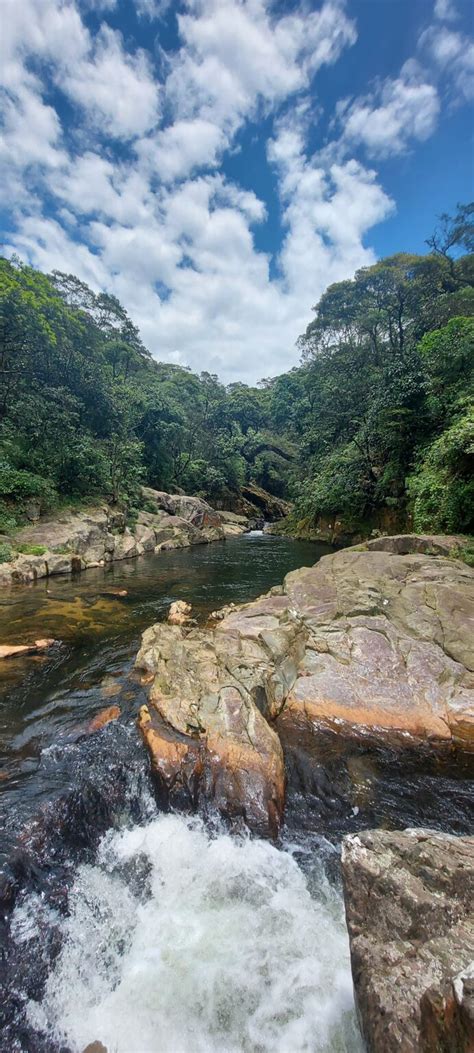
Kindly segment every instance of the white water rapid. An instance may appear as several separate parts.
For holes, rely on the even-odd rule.
[[[292,854],[263,841],[234,837],[222,832],[212,835],[200,820],[166,814],[143,826],[108,834],[101,843],[97,864],[80,866],[70,897],[70,917],[59,920],[64,940],[40,1005],[31,1001],[27,1011],[32,1024],[56,1042],[64,1042],[76,1053],[81,1053],[90,1042],[101,1041],[109,1053],[360,1053],[362,1048],[355,1023],[347,937],[341,898],[326,880],[322,867],[311,887]],[[15,911],[14,938],[26,944],[34,927],[42,923],[40,896],[31,896]]]

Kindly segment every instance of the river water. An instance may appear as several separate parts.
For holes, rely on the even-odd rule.
[[[0,685],[0,729],[3,766],[0,799],[6,881],[5,976],[2,1050],[12,1053],[83,1053],[90,1043],[100,1042],[109,1053],[359,1053],[363,1049],[354,1014],[347,936],[338,876],[338,847],[342,833],[373,825],[429,825],[459,833],[469,828],[472,786],[462,762],[454,771],[414,756],[403,763],[388,754],[317,737],[312,756],[303,758],[289,743],[287,757],[289,786],[286,824],[279,845],[229,833],[216,818],[159,814],[154,799],[144,751],[135,731],[135,717],[145,694],[132,668],[142,629],[164,617],[172,600],[190,600],[199,622],[224,603],[247,601],[280,582],[289,570],[316,562],[326,547],[256,534],[221,543],[123,562],[72,579],[58,578],[3,595],[0,608],[0,640],[22,642],[49,635],[60,641],[49,656],[3,662]],[[119,704],[121,720],[90,736],[87,723],[105,706]]]

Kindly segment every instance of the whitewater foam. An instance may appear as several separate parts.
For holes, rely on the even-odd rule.
[[[210,834],[201,821],[168,814],[143,826],[108,834],[101,843],[97,864],[80,866],[70,897],[70,917],[60,920],[64,944],[47,981],[42,1003],[28,1003],[29,1022],[56,1043],[65,1042],[76,1053],[98,1039],[110,1053],[319,1053],[359,1053],[362,1047],[355,1023],[348,946],[341,899],[321,872],[318,878],[321,894],[311,896],[306,878],[292,855],[263,841]],[[34,926],[39,899],[32,896],[16,911],[15,928],[18,940]]]

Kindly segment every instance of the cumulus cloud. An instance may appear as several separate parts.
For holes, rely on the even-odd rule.
[[[338,117],[342,127],[342,144],[346,147],[357,144],[362,144],[371,158],[383,158],[403,153],[415,141],[425,141],[435,129],[440,109],[438,94],[435,86],[427,81],[423,72],[416,62],[412,60],[405,64],[397,78],[388,78],[367,95],[353,100],[345,100],[338,106]]]
[[[60,269],[73,272],[96,289],[108,289],[120,298],[140,327],[143,339],[156,357],[219,373],[226,381],[240,377],[251,381],[280,372],[297,362],[296,339],[308,322],[311,308],[329,282],[342,279],[375,257],[365,243],[368,231],[394,209],[372,169],[354,156],[361,146],[371,158],[399,152],[432,132],[439,107],[436,91],[413,63],[363,97],[345,101],[338,109],[341,133],[330,150],[308,153],[309,132],[316,116],[312,83],[323,65],[332,65],[356,39],[356,29],[341,0],[326,0],[315,10],[295,4],[291,13],[279,14],[270,0],[183,0],[177,19],[180,45],[172,52],[161,53],[159,69],[153,52],[138,48],[118,32],[114,0],[3,0],[7,13],[0,55],[0,83],[3,95],[2,181],[16,225],[8,246],[44,270]],[[273,175],[279,199],[282,240],[273,258],[257,247],[259,227],[268,221],[267,202],[250,188],[227,178],[220,164],[242,128],[263,118],[267,129],[268,182]],[[135,12],[141,19],[159,20],[169,8],[168,0],[134,0]],[[92,10],[100,17],[93,32],[84,15]],[[106,19],[113,12],[115,29]]]

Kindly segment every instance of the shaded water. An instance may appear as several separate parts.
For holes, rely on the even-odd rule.
[[[1,597],[0,640],[20,642],[51,635],[61,641],[51,655],[2,663],[0,686],[0,731],[5,777],[0,783],[0,802],[4,855],[9,857],[20,830],[25,830],[10,866],[5,903],[16,904],[5,937],[7,970],[3,1000],[4,1026],[0,1048],[11,1053],[81,1053],[90,1042],[101,1041],[110,1053],[358,1053],[362,1050],[353,1008],[348,945],[338,881],[338,845],[344,832],[374,825],[427,825],[456,832],[468,830],[472,819],[472,786],[466,764],[435,763],[415,754],[404,758],[319,735],[303,756],[297,742],[287,742],[288,798],[286,824],[279,846],[231,835],[211,814],[205,820],[158,813],[134,719],[144,694],[132,668],[142,629],[164,617],[173,599],[189,600],[199,621],[224,603],[247,601],[281,581],[289,569],[314,563],[326,547],[258,535],[113,565],[105,571],[91,571],[75,579],[57,578]],[[89,720],[111,702],[121,705],[121,720],[92,735],[85,734]],[[41,810],[41,822],[24,824]],[[110,594],[126,588],[122,599]]]
[[[10,659],[0,664],[0,823],[6,824],[2,852],[7,850],[22,818],[70,781],[75,752],[70,748],[92,717],[109,704],[120,704],[124,721],[132,725],[144,696],[132,669],[143,629],[165,617],[171,601],[185,599],[192,603],[194,616],[203,622],[211,611],[227,603],[248,601],[280,582],[286,573],[300,565],[312,565],[329,547],[276,538],[256,533],[242,538],[115,563],[103,570],[91,570],[74,578],[56,576],[25,588],[5,590],[0,600],[0,642],[24,643],[45,636],[60,641],[49,655]],[[112,592],[127,589],[126,597],[114,597]]]

